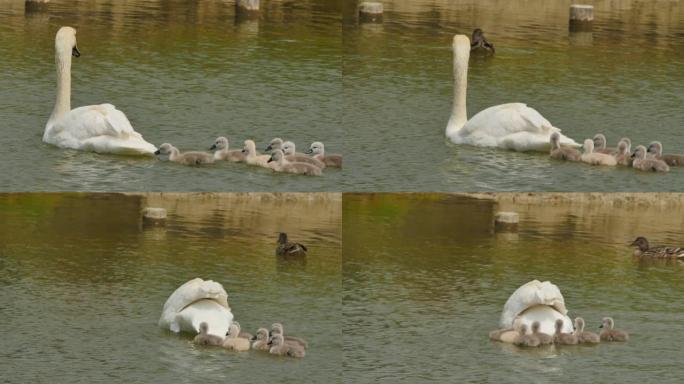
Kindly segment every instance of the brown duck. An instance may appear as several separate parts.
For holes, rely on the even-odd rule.
[[[630,245],[636,247],[633,254],[635,256],[640,256],[658,258],[671,258],[684,259],[684,248],[678,247],[657,246],[651,247],[648,241],[645,237],[639,236]]]
[[[288,237],[286,233],[279,233],[278,245],[276,249],[276,255],[281,256],[305,256],[307,251],[307,247],[302,244],[288,241]]]

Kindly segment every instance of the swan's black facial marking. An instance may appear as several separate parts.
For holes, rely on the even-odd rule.
[[[77,57],[77,58],[81,56],[80,52],[76,46],[75,45],[72,49],[72,56]]]

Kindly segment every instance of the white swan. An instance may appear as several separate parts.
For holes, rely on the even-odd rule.
[[[550,282],[541,282],[537,280],[533,280],[518,288],[509,298],[505,304],[500,321],[501,328],[514,328],[514,322],[518,325],[525,324],[530,330],[533,322],[539,321],[540,325],[540,331],[551,335],[555,333],[555,322],[558,318],[563,320],[563,332],[570,333],[574,331],[572,326],[573,322],[567,315],[567,310],[565,306],[564,299],[558,287]]]
[[[141,135],[134,130],[124,113],[118,110],[112,104],[88,105],[71,110],[71,65],[72,55],[79,58],[80,54],[76,44],[76,29],[69,27],[61,27],[55,36],[55,53],[57,73],[57,95],[54,109],[46,125],[43,137],[43,142],[60,147],[102,153],[109,153],[131,155],[153,155],[156,150],[155,146],[145,141]]]
[[[470,43],[468,37],[464,35],[456,35],[453,40],[453,56],[454,94],[452,113],[446,128],[446,135],[454,144],[466,144],[487,147],[496,147],[521,151],[541,151],[548,152],[550,148],[550,137],[552,133],[559,132],[561,144],[579,147],[578,143],[560,133],[560,129],[552,126],[539,112],[523,103],[510,103],[490,107],[478,113],[468,121],[466,109],[466,98],[468,63],[470,54]]]
[[[233,315],[227,301],[227,294],[222,285],[213,281],[196,278],[185,283],[173,292],[164,305],[159,322],[159,326],[177,333],[182,332],[200,333],[200,323],[205,322],[209,325],[207,334],[225,337],[233,320]]]

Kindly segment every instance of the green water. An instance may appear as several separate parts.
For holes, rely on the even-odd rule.
[[[683,263],[643,262],[633,259],[628,242],[638,235],[647,236],[653,243],[679,245],[683,242],[682,208],[627,206],[615,208],[599,205],[538,205],[508,204],[502,208],[491,202],[439,195],[361,195],[345,195],[343,205],[344,369],[346,381],[358,383],[483,382],[548,383],[568,382],[677,383],[682,379],[680,352],[684,333],[681,317],[684,306],[681,295],[684,290],[684,267]],[[517,287],[533,279],[548,280],[560,287],[571,317],[582,316],[587,320],[587,329],[597,332],[602,316],[614,316],[616,327],[630,331],[630,342],[560,348],[522,349],[488,340],[488,332],[497,328],[503,304]],[[520,224],[518,233],[494,232],[492,215],[500,209],[520,212]]]
[[[55,32],[63,25],[76,27],[81,58],[74,60],[72,70],[72,107],[110,102],[126,113],[134,128],[153,144],[172,143],[181,150],[208,150],[218,136],[227,136],[233,148],[241,149],[245,139],[255,139],[258,150],[263,150],[274,136],[292,140],[302,152],[314,141],[324,141],[329,152],[343,152],[343,133],[341,127],[341,14],[337,0],[274,1],[264,4],[260,17],[254,20],[236,21],[234,1],[162,1],[52,0],[45,11],[25,12],[24,0],[0,0],[0,121],[0,162],[5,170],[0,175],[0,191],[272,191],[340,191],[342,171],[330,169],[320,178],[294,177],[240,164],[223,163],[200,169],[149,159],[136,159],[59,149],[42,143],[43,130],[54,105],[56,88],[54,53]]]
[[[384,2],[383,24],[356,24],[350,6],[346,12],[343,49],[344,124],[354,191],[680,191],[684,189],[684,170],[673,169],[667,176],[639,173],[631,169],[610,169],[551,161],[543,154],[527,154],[448,144],[444,132],[450,114],[453,91],[451,42],[455,33],[471,34],[473,28],[481,28],[496,48],[496,56],[490,60],[471,59],[468,75],[468,113],[469,117],[490,106],[512,102],[523,102],[534,108],[567,135],[580,142],[602,131],[613,147],[622,136],[630,137],[634,146],[660,139],[671,153],[684,153],[682,104],[684,99],[684,1],[590,1],[596,7],[593,33],[568,34],[569,1],[523,0],[392,0]]]
[[[138,214],[147,200],[136,196],[106,195],[5,195],[0,195],[0,311],[3,317],[0,369],[3,383],[40,382],[40,377],[53,382],[167,382],[238,382],[242,383],[291,382],[307,378],[314,382],[341,380],[341,225],[339,195],[331,200],[313,198],[296,201],[200,196],[188,201],[187,197],[150,198],[151,203],[168,208],[169,219],[164,227],[142,226]],[[310,347],[304,360],[280,358],[256,351],[239,354],[216,348],[198,348],[191,343],[191,335],[178,336],[156,326],[165,300],[178,286],[196,276],[221,282],[226,290],[233,313],[244,329],[252,332],[275,321],[283,321],[287,332],[307,338]],[[278,260],[273,253],[278,229],[310,247],[308,256],[300,260]]]

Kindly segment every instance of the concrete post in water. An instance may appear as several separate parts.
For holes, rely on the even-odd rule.
[[[260,8],[260,0],[236,0],[236,17],[254,17],[258,15]]]
[[[518,213],[514,212],[502,212],[504,211],[495,213],[495,230],[500,231],[516,231],[518,227],[519,217]]]
[[[594,8],[592,5],[588,5],[572,4],[570,7],[570,13],[569,28],[571,32],[582,31],[590,31],[592,28],[594,17]]]
[[[25,10],[28,11],[38,11],[47,9],[48,4],[51,0],[25,0]]]
[[[164,223],[167,217],[166,209],[162,208],[148,207],[143,209],[143,222],[146,224],[154,224],[159,225]]]
[[[381,22],[383,13],[383,4],[379,2],[364,2],[359,5],[358,11],[359,13],[359,20],[362,22]]]

